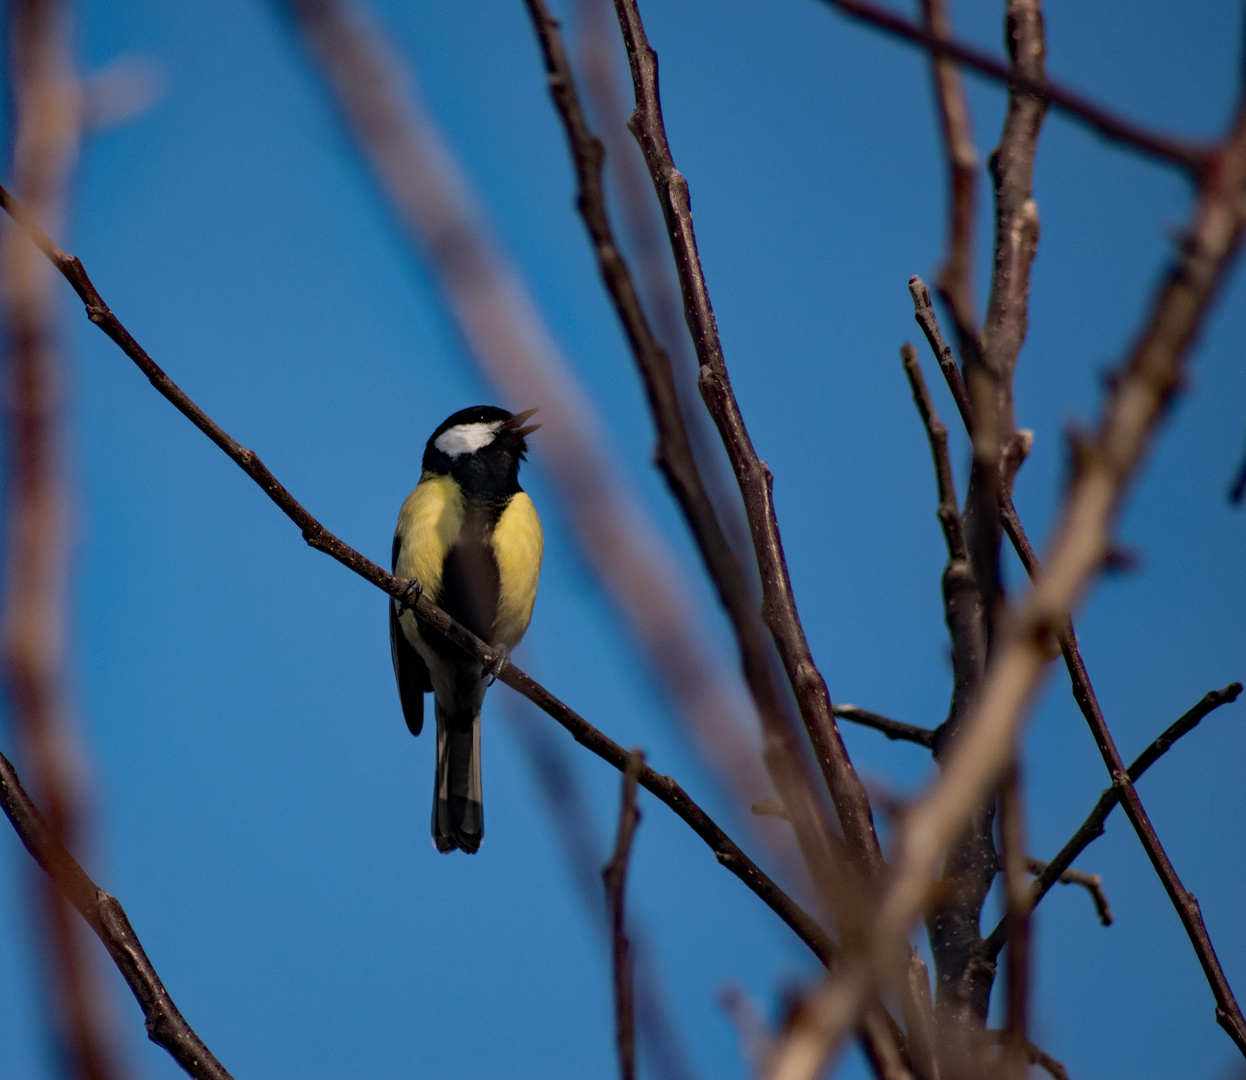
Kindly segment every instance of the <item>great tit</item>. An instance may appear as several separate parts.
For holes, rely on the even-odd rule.
[[[392,572],[418,581],[426,595],[478,637],[495,647],[513,648],[525,633],[532,615],[543,552],[543,533],[534,504],[518,483],[518,468],[526,453],[525,438],[540,425],[524,425],[536,409],[515,415],[494,406],[476,406],[452,414],[430,436],[423,456],[421,481],[402,504],[392,546]],[[392,659],[404,717],[413,736],[423,729],[423,693],[434,692],[437,739],[432,835],[438,851],[477,852],[483,836],[480,742],[481,710],[490,673],[478,661],[432,631],[424,635],[413,613],[393,600],[389,612]]]

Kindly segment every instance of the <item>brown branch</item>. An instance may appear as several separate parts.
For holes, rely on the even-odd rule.
[[[927,929],[936,966],[936,999],[943,1036],[943,1050],[954,1072],[964,1072],[978,1055],[976,1028],[985,1026],[994,969],[974,963],[980,939],[980,911],[999,867],[993,840],[993,803],[981,808],[947,857],[938,897],[927,914]],[[938,512],[949,554],[941,584],[953,666],[953,691],[947,719],[935,732],[931,747],[941,768],[977,698],[985,669],[987,640],[983,606],[957,501],[947,443],[947,431],[937,414],[913,347],[907,341],[901,350],[904,369],[930,443],[938,492]]]
[[[634,834],[640,815],[636,802],[637,777],[643,765],[643,752],[633,747],[623,772],[621,802],[615,846],[611,860],[602,871],[612,938],[613,983],[617,1046],[621,1080],[635,1080],[635,1048],[633,970],[630,944],[625,927],[625,891],[628,863]]]
[[[977,337],[977,323],[973,293],[973,244],[976,221],[978,156],[973,137],[972,123],[964,87],[955,64],[945,56],[932,55],[931,64],[948,176],[948,232],[947,251],[937,277],[937,285],[941,298],[951,312],[964,353],[966,342]],[[927,30],[938,38],[949,39],[952,35],[951,17],[946,0],[921,0]]]
[[[578,184],[577,207],[589,234],[600,273],[640,371],[657,428],[658,442],[654,460],[682,511],[736,635],[745,678],[767,733],[768,755],[776,751],[786,759],[770,769],[785,807],[821,804],[802,797],[784,777],[796,778],[807,788],[812,780],[801,776],[803,759],[790,706],[773,678],[771,655],[753,607],[752,592],[718,519],[696,463],[677,394],[670,359],[652,332],[628,267],[615,240],[606,207],[602,173],[604,147],[588,127],[558,25],[543,0],[526,0],[549,78],[549,89],[565,131]],[[802,834],[817,829],[829,835],[830,824],[798,811],[792,817],[803,850],[818,851],[817,843]],[[827,752],[817,754],[828,786],[833,789],[836,777],[829,769]],[[817,866],[809,867],[816,879]]]
[[[390,574],[325,529],[273,475],[254,452],[241,446],[180,389],[138,344],[104,302],[77,257],[68,255],[55,245],[5,189],[0,186],[0,203],[73,287],[86,306],[87,316],[123,350],[164,398],[196,426],[251,478],[301,531],[305,541],[393,597],[407,603],[422,622],[483,663],[493,663],[493,650],[446,614],[422,593],[411,600],[412,582]],[[775,883],[709,817],[674,780],[644,766],[638,782],[678,815],[708,846],[721,864],[738,877],[804,941],[824,965],[831,962],[837,950],[829,935]],[[498,677],[563,726],[583,746],[621,771],[627,766],[627,752],[510,662],[504,665]]]
[[[1143,330],[1112,382],[1098,433],[1089,439],[1063,499],[1046,571],[1007,622],[1005,635],[988,675],[981,700],[933,790],[912,809],[900,831],[888,887],[878,901],[869,934],[798,1013],[767,1072],[772,1080],[810,1080],[837,1049],[875,987],[893,978],[911,923],[926,903],[931,877],[940,857],[1013,760],[1021,724],[1035,696],[1048,661],[1047,637],[1063,623],[1102,567],[1123,498],[1185,374],[1185,359],[1239,247],[1246,218],[1246,103],[1203,178],[1189,231],[1177,250],[1154,299]],[[1246,1053],[1246,1025],[1201,924],[1193,898],[1183,891],[1175,899],[1217,1000],[1217,1019],[1241,1050]],[[1123,767],[1113,778],[1129,793],[1133,790]]]
[[[537,452],[556,486],[578,541],[681,719],[686,719],[699,746],[744,806],[773,790],[749,734],[754,723],[711,650],[676,558],[648,512],[621,482],[622,471],[608,455],[600,434],[608,427],[557,348],[517,270],[504,253],[474,202],[468,183],[421,104],[413,71],[389,47],[359,6],[349,0],[279,0],[273,5],[296,24],[316,74],[322,78],[348,137],[352,140],[413,251],[428,263],[446,306],[483,375],[515,411],[540,404],[543,424]],[[791,852],[781,852],[787,865],[798,865]]]
[[[1106,927],[1112,925],[1114,919],[1106,893],[1103,889],[1101,876],[1070,868],[1060,873],[1057,879],[1059,883],[1067,885],[1071,884],[1081,886],[1089,893],[1101,924]],[[1026,870],[1035,876],[1042,875],[1047,869],[1049,864],[1039,859],[1026,858]],[[1027,901],[1032,909],[1033,901]]]
[[[1220,277],[1241,240],[1242,210],[1234,201],[1234,186],[1241,187],[1246,169],[1246,106],[1221,154],[1221,176],[1211,174],[1200,199],[1198,222],[1205,231],[1203,238],[1193,234],[1158,298],[1147,331],[1135,349],[1128,372],[1143,383],[1164,378],[1162,386],[1150,386],[1150,399],[1128,403],[1139,413],[1149,404],[1155,421],[1179,386],[1180,371],[1174,366],[1165,370],[1155,362],[1158,353],[1190,347],[1198,317],[1211,301]],[[1076,699],[1113,779],[1117,795],[1103,812],[1104,817],[1119,798],[1182,922],[1217,1002],[1216,1019],[1246,1055],[1246,1023],[1221,967],[1195,899],[1182,884],[1149,819],[1112,738],[1091,684],[1067,609],[1041,632],[1052,632],[1060,644]],[[1007,491],[1001,487],[1000,520],[1037,591],[1042,581],[1042,568]],[[1104,534],[1094,548],[1084,547],[1077,553],[1082,562],[1095,551],[1097,562],[1086,569],[1087,574],[1103,567],[1110,546]],[[931,344],[938,357],[946,349],[928,302],[917,320],[932,327]],[[999,926],[981,945],[982,956],[995,957],[1008,936]],[[1102,456],[1094,462],[1095,448],[1087,444],[1086,471],[1118,472],[1115,463]],[[1215,235],[1227,246],[1217,261],[1195,242]],[[1043,894],[1077,855],[1074,851],[1065,862],[1058,856],[1049,880],[1042,874]],[[1141,436],[1137,423],[1141,416],[1132,416],[1115,434],[1120,438]],[[1103,437],[1097,450],[1118,450]],[[1083,846],[1102,832],[1087,837]],[[956,384],[948,381],[955,397]]]
[[[914,305],[915,319],[923,331],[952,395],[964,425],[971,438],[974,428],[973,413],[967,390],[951,349],[943,338],[931,300],[929,289],[918,275],[909,278],[908,286]]]
[[[995,233],[992,281],[981,335],[983,364],[996,389],[995,413],[998,442],[994,454],[1007,445],[1016,429],[1013,384],[1016,363],[1028,329],[1030,270],[1038,245],[1039,221],[1032,190],[1034,162],[1046,103],[1013,90],[1010,96],[1000,143],[989,161],[995,188]],[[1040,0],[1008,0],[1005,22],[1007,44],[1013,68],[1033,81],[1044,82],[1046,46]],[[966,379],[974,392],[968,353],[964,354]],[[1010,490],[1013,476],[1005,469],[1005,478]],[[990,523],[997,535],[998,525],[992,513]]]
[[[685,314],[700,365],[699,388],[728,453],[743,499],[762,582],[762,618],[775,643],[837,811],[850,857],[871,876],[876,876],[882,864],[868,797],[849,759],[833,716],[828,689],[814,662],[796,608],[772,498],[773,475],[757,455],[746,428],[730,382],[694,234],[687,182],[675,167],[663,123],[658,83],[657,55],[650,47],[635,0],[614,0],[631,70],[636,107],[629,125],[641,148],[662,208],[684,300]]]
[[[1153,132],[1131,121],[1118,117],[1080,95],[1044,78],[1038,79],[1007,65],[979,49],[941,36],[885,9],[859,0],[823,0],[827,5],[901,39],[920,46],[934,56],[946,57],[1019,93],[1033,98],[1088,126],[1109,141],[1138,151],[1154,159],[1177,165],[1198,181],[1215,150],[1185,140]]]
[[[1231,505],[1240,505],[1246,497],[1246,455],[1244,455],[1236,475],[1229,488],[1228,499]]]
[[[97,886],[58,839],[21,784],[12,764],[0,753],[0,803],[23,844],[104,945],[143,1011],[148,1038],[167,1051],[188,1075],[199,1080],[232,1080],[228,1073],[185,1020],[170,997],[150,961],[118,900]]]
[[[895,720],[850,704],[834,705],[834,714],[837,719],[841,719],[877,730],[890,740],[909,741],[929,748],[933,747],[935,732],[930,729],[920,727]]]
[[[4,333],[3,407],[5,435],[4,588],[0,627],[0,665],[15,736],[35,790],[48,812],[46,830],[57,847],[78,847],[87,832],[76,745],[67,690],[70,680],[66,659],[65,616],[69,587],[69,491],[64,469],[64,370],[59,353],[57,292],[50,269],[16,229],[6,228],[0,238],[0,287]],[[71,64],[69,7],[56,0],[17,0],[9,6],[7,44],[14,115],[12,161],[15,185],[47,221],[61,221],[80,136],[79,87]],[[93,961],[77,922],[53,884],[42,875],[30,875],[32,908],[50,1024],[67,1075],[87,1080],[106,1080],[121,1073]]]
[[[1089,844],[1102,835],[1107,817],[1120,800],[1120,790],[1114,785],[1104,791],[1088,817],[1051,862],[1045,864],[1030,888],[1031,907],[1035,906],[1057,881],[1063,881],[1073,862]],[[1130,765],[1127,772],[1130,781],[1135,782],[1180,738],[1195,728],[1205,716],[1221,706],[1235,701],[1242,690],[1242,683],[1235,682],[1217,691],[1209,691],[1197,704],[1161,733]],[[1008,931],[1005,921],[1001,921],[983,943],[983,954],[991,958],[996,957],[1007,941]]]

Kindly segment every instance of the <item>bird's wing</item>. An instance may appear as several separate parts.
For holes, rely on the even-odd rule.
[[[391,599],[389,603],[389,620],[392,658],[395,676],[405,721],[412,735],[418,736],[422,730],[423,720],[423,695],[433,689],[426,664],[406,637],[399,619],[396,602]],[[395,537],[392,561],[396,564],[400,542],[399,538]]]

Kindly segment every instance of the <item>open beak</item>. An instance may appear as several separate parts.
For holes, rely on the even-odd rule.
[[[524,422],[537,412],[539,407],[535,407],[513,416],[502,425],[504,429],[512,431],[520,437],[525,437],[540,428],[541,423],[524,426]]]

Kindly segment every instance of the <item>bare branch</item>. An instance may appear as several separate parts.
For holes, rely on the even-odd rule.
[[[940,296],[951,312],[964,353],[966,341],[977,337],[977,321],[973,296],[973,244],[976,221],[978,156],[973,137],[972,123],[964,87],[954,62],[945,56],[931,55],[932,71],[948,174],[949,207],[947,251],[937,279]],[[946,0],[921,0],[927,31],[944,40],[952,37],[951,17]]]
[[[640,817],[636,801],[637,778],[643,765],[643,752],[633,747],[623,772],[621,802],[615,846],[612,858],[602,871],[611,928],[615,1017],[618,1055],[622,1080],[635,1080],[635,1049],[633,971],[631,949],[625,926],[625,890],[628,865],[634,832]]]
[[[839,1046],[873,987],[892,979],[910,923],[924,907],[933,871],[941,855],[1013,760],[1019,728],[1037,690],[1047,663],[1046,637],[1058,629],[1102,567],[1117,513],[1153,436],[1185,374],[1184,361],[1239,246],[1246,217],[1246,107],[1241,107],[1213,168],[1205,173],[1190,227],[1156,295],[1144,329],[1113,381],[1099,430],[1087,445],[1064,498],[1046,571],[1008,622],[1005,635],[987,678],[982,699],[933,790],[912,809],[900,833],[889,887],[880,899],[869,936],[797,1015],[768,1073],[772,1080],[810,1080]],[[1201,923],[1194,898],[1184,891],[1174,898],[1217,1000],[1217,1019],[1241,1050],[1246,1053],[1246,1026]],[[1123,768],[1113,777],[1123,788],[1128,779]]]
[[[333,535],[290,494],[253,451],[244,448],[189,398],[137,343],[102,299],[77,257],[66,254],[43,233],[11,195],[0,186],[0,205],[13,217],[73,287],[86,306],[88,317],[119,345],[163,397],[182,413],[247,474],[301,531],[305,541],[393,597],[408,605],[422,622],[486,665],[493,663],[493,650],[448,616],[424,594],[411,598],[411,581],[393,576]],[[670,777],[662,776],[646,765],[639,774],[639,783],[677,814],[710,848],[718,859],[790,926],[824,964],[829,964],[837,951],[828,934],[781,889],[735,843]],[[562,725],[582,745],[621,771],[626,767],[628,753],[510,662],[504,664],[498,677]]]
[[[943,338],[931,300],[928,288],[919,276],[915,275],[909,279],[908,286],[915,308],[915,319],[923,331],[948,385],[967,431],[971,436],[974,428],[973,414],[967,390],[951,349]]]
[[[1095,839],[1102,835],[1107,817],[1120,800],[1120,790],[1114,785],[1105,790],[1088,817],[1050,863],[1046,863],[1031,887],[1031,906],[1035,906],[1057,881],[1062,881],[1077,856]],[[1127,770],[1129,781],[1134,782],[1180,738],[1195,728],[1206,715],[1223,705],[1235,701],[1243,689],[1241,682],[1235,682],[1218,691],[1210,691],[1192,708],[1171,725],[1138,756]],[[983,942],[983,953],[992,958],[997,955],[1007,940],[1008,933],[1006,923],[1002,921]]]
[[[526,0],[548,72],[550,91],[566,134],[578,184],[577,206],[589,234],[603,280],[640,371],[657,428],[658,444],[654,459],[684,515],[737,637],[744,675],[767,733],[767,754],[780,753],[786,760],[770,769],[785,807],[821,804],[802,797],[784,777],[800,778],[803,763],[790,706],[773,677],[771,655],[754,609],[752,592],[718,519],[696,463],[677,394],[670,359],[653,334],[628,267],[617,246],[607,211],[602,176],[604,147],[587,125],[558,25],[543,0]],[[814,828],[829,836],[830,823],[796,811],[792,819],[803,849],[810,852],[818,847],[806,834]],[[817,754],[829,788],[836,782],[826,753]],[[804,776],[800,782],[808,789],[812,779]],[[810,866],[812,876],[817,877],[817,866]]]
[[[596,832],[589,803],[571,759],[550,729],[525,699],[509,693],[502,698],[503,711],[529,763],[545,803],[581,901],[590,919],[611,945],[607,914],[601,902],[601,866],[604,848]],[[694,1073],[670,1015],[655,965],[651,963],[645,937],[631,917],[631,933],[636,1029],[642,1053],[652,1074],[660,1080],[692,1080]]]
[[[170,997],[150,961],[118,900],[97,886],[58,839],[21,784],[12,764],[0,753],[0,803],[23,844],[103,944],[129,986],[144,1014],[148,1037],[172,1056],[187,1074],[197,1080],[232,1080],[228,1073],[185,1020]]]
[[[895,720],[850,704],[834,705],[834,714],[837,719],[842,719],[880,731],[890,740],[909,741],[929,748],[933,747],[935,732],[931,730]]]
[[[728,453],[744,503],[762,581],[762,618],[774,640],[837,811],[850,857],[870,876],[876,876],[882,864],[868,797],[849,759],[833,716],[828,689],[814,662],[796,608],[772,498],[773,476],[755,452],[730,382],[694,234],[687,181],[675,167],[663,123],[658,82],[657,56],[648,41],[635,0],[614,0],[627,51],[637,106],[629,126],[641,147],[662,208],[684,300],[686,318],[700,365],[699,388]]]
[[[732,786],[742,806],[772,791],[750,736],[754,723],[708,647],[695,606],[681,579],[678,562],[649,513],[621,482],[622,471],[608,456],[600,436],[608,427],[558,350],[516,268],[504,254],[474,202],[467,181],[421,104],[410,67],[389,49],[360,6],[350,0],[281,0],[274,6],[293,19],[352,139],[413,249],[425,259],[475,362],[514,411],[540,404],[542,427],[537,453],[553,479],[581,545],[613,601],[623,613],[646,658],[710,762]]]
[[[1184,140],[1152,132],[1128,120],[1116,116],[1085,98],[1043,78],[1035,78],[973,47],[946,38],[875,5],[857,0],[823,0],[827,5],[901,39],[923,47],[933,56],[946,57],[999,83],[1007,85],[1013,91],[1033,98],[1086,125],[1109,141],[1138,151],[1156,160],[1177,165],[1198,181],[1214,150]]]
[[[1089,893],[1102,926],[1111,926],[1114,920],[1108,899],[1103,889],[1101,876],[1070,868],[1062,872],[1057,879],[1061,884],[1072,884],[1081,886]],[[1050,864],[1034,858],[1026,858],[1026,871],[1036,876],[1043,874]],[[1032,909],[1033,903],[1032,899],[1027,899],[1027,903]]]
[[[1083,473],[1074,477],[1075,487],[1081,486],[1087,506],[1104,515],[1114,512],[1116,499],[1106,499],[1105,482],[1125,480],[1122,452],[1131,443],[1137,456],[1143,452],[1148,432],[1180,385],[1179,357],[1191,344],[1200,319],[1240,241],[1242,225],[1240,190],[1246,165],[1246,119],[1244,106],[1222,151],[1221,175],[1210,175],[1201,193],[1195,230],[1158,296],[1148,327],[1135,349],[1125,377],[1134,379],[1130,395],[1112,396],[1123,403],[1120,423],[1105,427],[1097,446],[1087,443]],[[1217,1001],[1217,1019],[1246,1055],[1246,1025],[1208,935],[1195,898],[1184,888],[1148,817],[1111,736],[1084,665],[1068,610],[1043,627],[1034,626],[1041,637],[1051,632],[1059,642],[1072,685],[1074,697],[1088,723],[1130,819],[1187,932]],[[1042,567],[1026,535],[1008,492],[1001,487],[1000,520],[1038,593],[1044,584]],[[1079,535],[1075,553],[1087,576],[1104,567],[1111,547],[1106,529],[1097,536]],[[995,956],[1007,936],[999,927],[982,943],[983,955]],[[928,303],[922,317],[933,327],[932,347],[939,356],[942,341]],[[1076,852],[1045,882],[1043,893],[1071,862]],[[1216,258],[1212,241],[1224,245]]]

